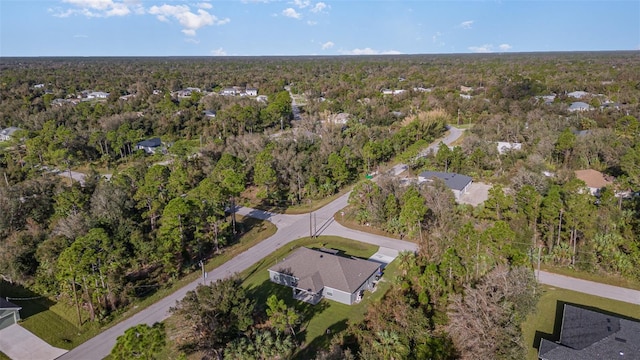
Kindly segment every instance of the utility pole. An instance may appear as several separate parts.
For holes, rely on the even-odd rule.
[[[317,238],[317,221],[316,214],[315,211],[313,215],[314,225],[314,238]]]
[[[312,214],[310,211],[309,216],[310,214],[309,223],[309,227],[310,235],[311,239],[313,237],[312,222]]]
[[[202,270],[203,284],[205,284],[206,278],[206,274],[203,260],[200,260],[199,265],[201,266]]]
[[[538,251],[537,268],[538,272],[537,273],[537,280],[539,281],[540,276],[541,258],[541,251],[542,247],[540,246],[538,246]]]

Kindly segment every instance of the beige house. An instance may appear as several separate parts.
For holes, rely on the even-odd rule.
[[[597,195],[601,188],[608,186],[613,184],[613,182],[606,179],[603,173],[596,170],[590,169],[586,169],[584,170],[576,170],[575,173],[576,178],[583,181],[589,189],[589,192],[593,195]]]

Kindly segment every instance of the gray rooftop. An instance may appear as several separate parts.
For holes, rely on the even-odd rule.
[[[0,130],[0,135],[11,136],[17,131],[22,129],[15,127],[10,127]]]
[[[297,287],[310,292],[316,293],[323,289],[325,286],[350,293],[354,292],[380,268],[380,264],[368,260],[348,258],[306,248],[302,247],[292,253],[283,261],[268,269],[271,271],[288,274],[292,275],[298,279]]]
[[[565,303],[564,308],[560,339],[557,343],[542,339],[539,350],[539,358],[545,360],[561,360],[622,359],[640,359],[640,322],[623,319],[616,316],[585,309],[567,304]]]
[[[20,310],[21,308],[21,307],[10,302],[5,299],[0,297],[0,310],[15,309]]]
[[[154,147],[158,147],[161,146],[161,139],[157,137],[155,138],[153,138],[142,141],[138,143],[137,142],[137,146],[146,147],[150,147],[150,148]]]
[[[449,173],[433,171],[425,171],[421,173],[420,172],[419,177],[431,180],[435,178],[442,179],[447,187],[451,189],[460,191],[464,189],[472,180],[472,178],[468,176],[455,173]]]

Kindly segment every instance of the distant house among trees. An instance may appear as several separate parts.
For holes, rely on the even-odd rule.
[[[573,102],[569,107],[567,110],[570,112],[574,112],[578,111],[580,112],[593,110],[593,107],[588,104],[584,102]]]
[[[468,176],[460,174],[454,173],[450,173],[434,171],[425,171],[420,173],[418,177],[418,183],[430,182],[436,179],[441,179],[445,184],[448,187],[453,191],[456,200],[459,200],[462,195],[468,192],[469,187],[472,183],[472,178]]]
[[[501,142],[497,142],[497,149],[499,154],[502,155],[508,152],[508,151],[521,150],[522,146],[522,144],[521,143]]]
[[[611,314],[607,314],[574,306],[566,303],[563,310],[562,324],[560,332],[560,338],[557,342],[542,339],[539,347],[538,358],[542,360],[590,359],[638,359],[640,352],[640,322],[624,319]]]
[[[586,169],[584,170],[576,170],[575,173],[576,178],[583,181],[586,185],[593,196],[597,195],[602,188],[611,185],[612,181],[607,180],[604,174],[596,170],[590,169]]]
[[[7,141],[11,140],[12,137],[15,132],[21,130],[20,128],[14,127],[9,127],[2,130],[0,130],[0,141]]]
[[[138,150],[142,150],[146,152],[148,154],[154,154],[159,150],[160,150],[162,143],[160,137],[155,137],[157,138],[153,138],[146,140],[137,143],[135,149]]]
[[[89,99],[104,99],[108,98],[110,94],[105,92],[98,91],[94,91],[87,94],[86,98]]]
[[[302,247],[292,253],[285,259],[272,267],[268,269],[271,281],[278,284],[293,288],[293,297],[298,300],[313,304],[317,304],[323,297],[335,301],[349,305],[359,302],[362,298],[366,290],[373,290],[381,273],[381,264],[367,260],[343,257],[331,252],[320,251]]]

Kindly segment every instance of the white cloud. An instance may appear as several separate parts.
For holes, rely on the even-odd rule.
[[[504,43],[506,44],[501,44],[497,47],[502,51],[507,51],[511,49],[512,47],[511,45]]]
[[[191,36],[195,36],[197,30],[205,26],[218,25],[222,25],[227,23],[231,20],[229,18],[220,19],[203,9],[198,9],[197,13],[191,12],[189,6],[185,5],[169,5],[165,4],[161,6],[153,6],[149,9],[149,13],[156,16],[160,21],[168,21],[169,18],[175,18],[183,28],[182,32],[186,35]]]
[[[322,49],[324,50],[332,48],[335,44],[331,41],[327,41],[326,43],[322,44]]]
[[[226,50],[225,52],[223,48],[217,48],[219,49],[212,50],[211,53],[214,56],[225,56],[227,55]]]
[[[341,50],[340,53],[344,55],[393,55],[402,54],[401,52],[394,50],[381,51],[375,50],[371,48],[366,48],[362,49],[356,48],[357,49],[349,50]]]
[[[113,5],[113,0],[63,0],[64,3],[68,3],[76,6],[82,8],[88,8],[98,10],[106,10]]]
[[[199,40],[192,38],[185,38],[185,42],[196,44],[196,45],[200,43],[200,40]]]
[[[300,13],[296,12],[296,10],[292,8],[288,8],[284,10],[283,9],[282,13],[284,16],[296,19],[300,19],[302,16]]]
[[[438,40],[442,35],[442,33],[438,31],[439,32],[437,32],[432,36],[432,40],[435,44]]]
[[[317,13],[322,12],[326,9],[329,9],[330,7],[330,6],[323,2],[317,2],[311,10],[311,12]]]
[[[463,28],[464,29],[471,29],[474,22],[473,20],[467,20],[469,21],[465,21],[461,23],[460,23],[459,27]]]
[[[300,8],[304,8],[309,6],[311,3],[311,1],[309,0],[294,0],[293,3],[296,6]]]
[[[468,48],[471,51],[475,53],[489,53],[493,52],[493,45],[489,44],[483,44],[485,45],[477,46],[472,46]]]
[[[214,6],[209,3],[203,2],[205,3],[198,3],[197,6],[198,7],[202,9],[209,9],[214,8],[212,7]]]
[[[74,7],[65,9],[48,10],[56,17],[67,17],[71,15],[83,15],[87,17],[100,17],[123,16],[130,14],[132,10],[137,14],[141,14],[140,10],[142,7],[137,1],[131,0],[65,0],[61,1]]]
[[[318,22],[316,21],[308,20],[307,23],[307,25],[312,26],[314,26],[318,24]]]

